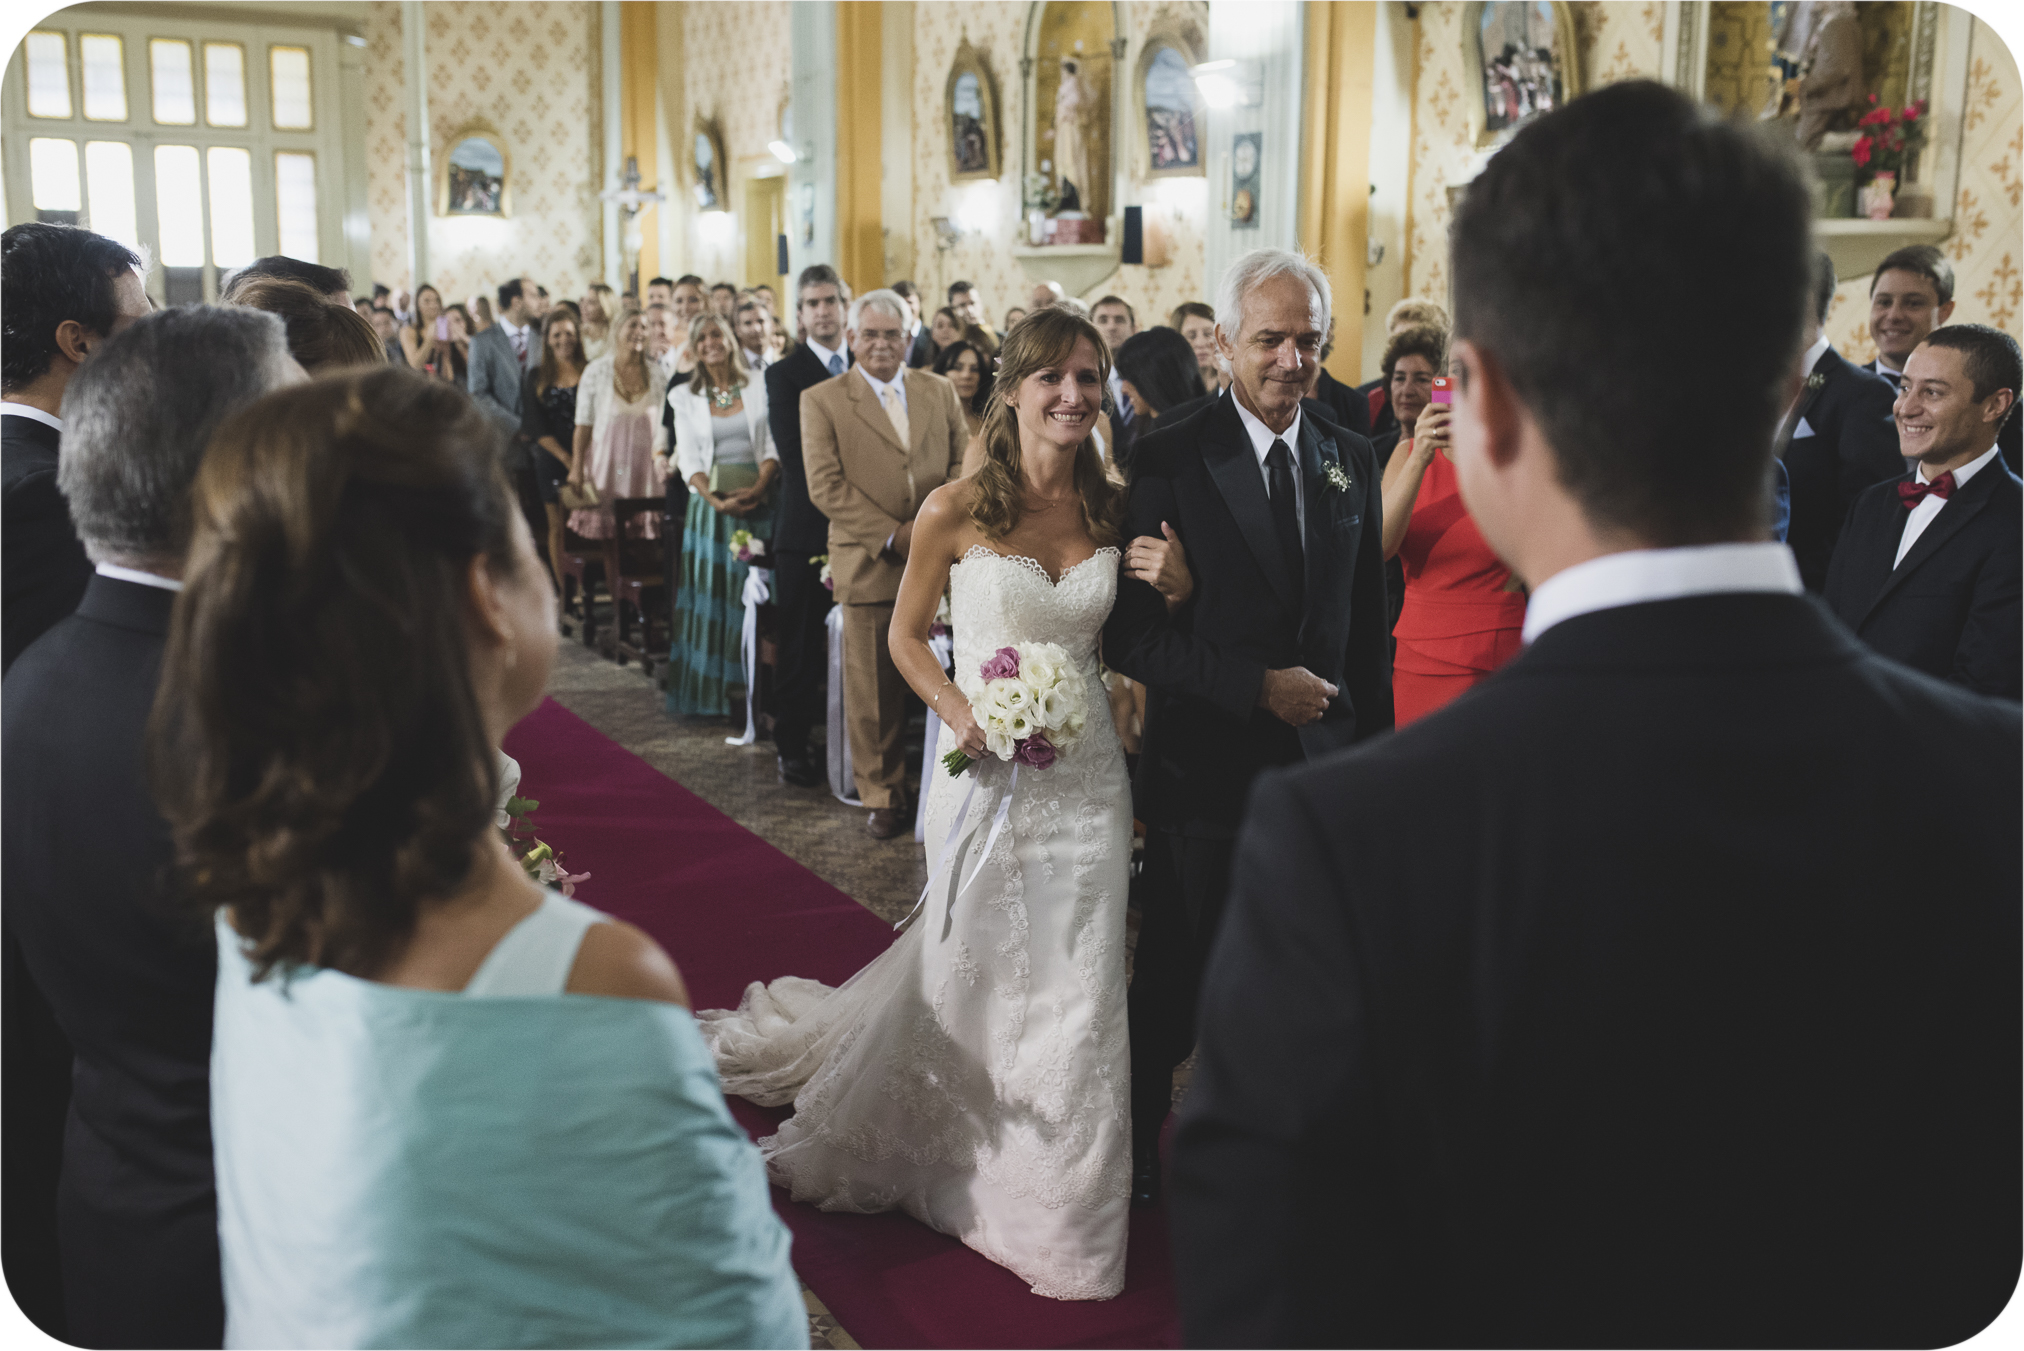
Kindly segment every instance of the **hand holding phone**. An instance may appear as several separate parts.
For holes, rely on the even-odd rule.
[[[448,321],[448,314],[439,316],[435,323],[435,338],[439,341],[447,340],[449,336]]]
[[[1452,382],[1449,376],[1437,376],[1432,379],[1432,390],[1430,401],[1431,405],[1452,405]]]

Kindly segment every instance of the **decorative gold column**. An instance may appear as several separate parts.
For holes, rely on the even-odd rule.
[[[837,33],[836,190],[839,271],[855,295],[885,285],[881,192],[882,110],[882,4],[877,0],[843,0],[835,5]],[[895,78],[910,77],[910,72],[895,72]]]
[[[1362,310],[1364,298],[1376,15],[1374,5],[1356,0],[1309,0],[1305,7],[1306,53],[1299,239],[1302,249],[1317,259],[1331,281],[1336,319],[1336,345],[1327,367],[1336,378],[1353,385],[1362,379]]]
[[[621,5],[621,172],[627,157],[636,160],[641,191],[655,189],[658,172],[658,139],[656,123],[656,60],[658,42],[656,5],[648,0],[625,0]],[[642,291],[648,278],[659,274],[660,256],[658,208],[649,205],[640,212],[631,226],[640,233],[639,272]]]

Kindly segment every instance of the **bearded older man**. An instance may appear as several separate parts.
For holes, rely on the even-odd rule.
[[[1136,442],[1125,536],[1135,541],[1105,634],[1106,662],[1149,688],[1146,726],[1134,790],[1135,814],[1150,827],[1141,901],[1144,916],[1129,999],[1134,1141],[1134,1201],[1149,1202],[1159,1194],[1158,1136],[1169,1107],[1172,1069],[1193,1049],[1196,990],[1229,885],[1235,839],[1252,780],[1264,769],[1313,759],[1393,726],[1377,461],[1367,439],[1325,420],[1324,406],[1302,400],[1316,377],[1331,310],[1330,284],[1320,269],[1296,253],[1263,248],[1241,257],[1224,277],[1216,301],[1216,347],[1234,377],[1228,395]],[[1143,551],[1177,536],[1195,580],[1192,597],[1172,613],[1149,581]]]

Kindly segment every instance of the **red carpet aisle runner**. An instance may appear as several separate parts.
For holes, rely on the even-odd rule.
[[[793,973],[837,985],[887,947],[891,929],[859,904],[551,701],[546,701],[508,736],[505,748],[523,767],[522,792],[542,803],[537,815],[541,837],[565,851],[571,869],[594,874],[578,891],[581,900],[648,931],[672,953],[699,1008],[735,1006],[747,983]],[[776,1187],[775,1206],[794,1234],[793,1265],[849,1334],[867,1348],[1178,1347],[1179,1335],[1163,1207],[1133,1213],[1126,1289],[1106,1302],[1060,1302],[1034,1296],[1021,1280],[957,1242],[899,1214],[829,1214],[792,1202]],[[733,1113],[755,1138],[770,1133],[786,1109],[762,1109],[732,1097]]]

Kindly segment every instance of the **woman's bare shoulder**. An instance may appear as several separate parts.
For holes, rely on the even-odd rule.
[[[690,999],[678,968],[657,942],[637,927],[621,921],[612,920],[593,924],[586,930],[565,988],[570,993],[608,997],[652,1000],[690,1007]]]
[[[931,491],[924,500],[917,516],[921,522],[938,529],[957,529],[969,524],[975,483],[975,475],[968,475],[947,482]]]

